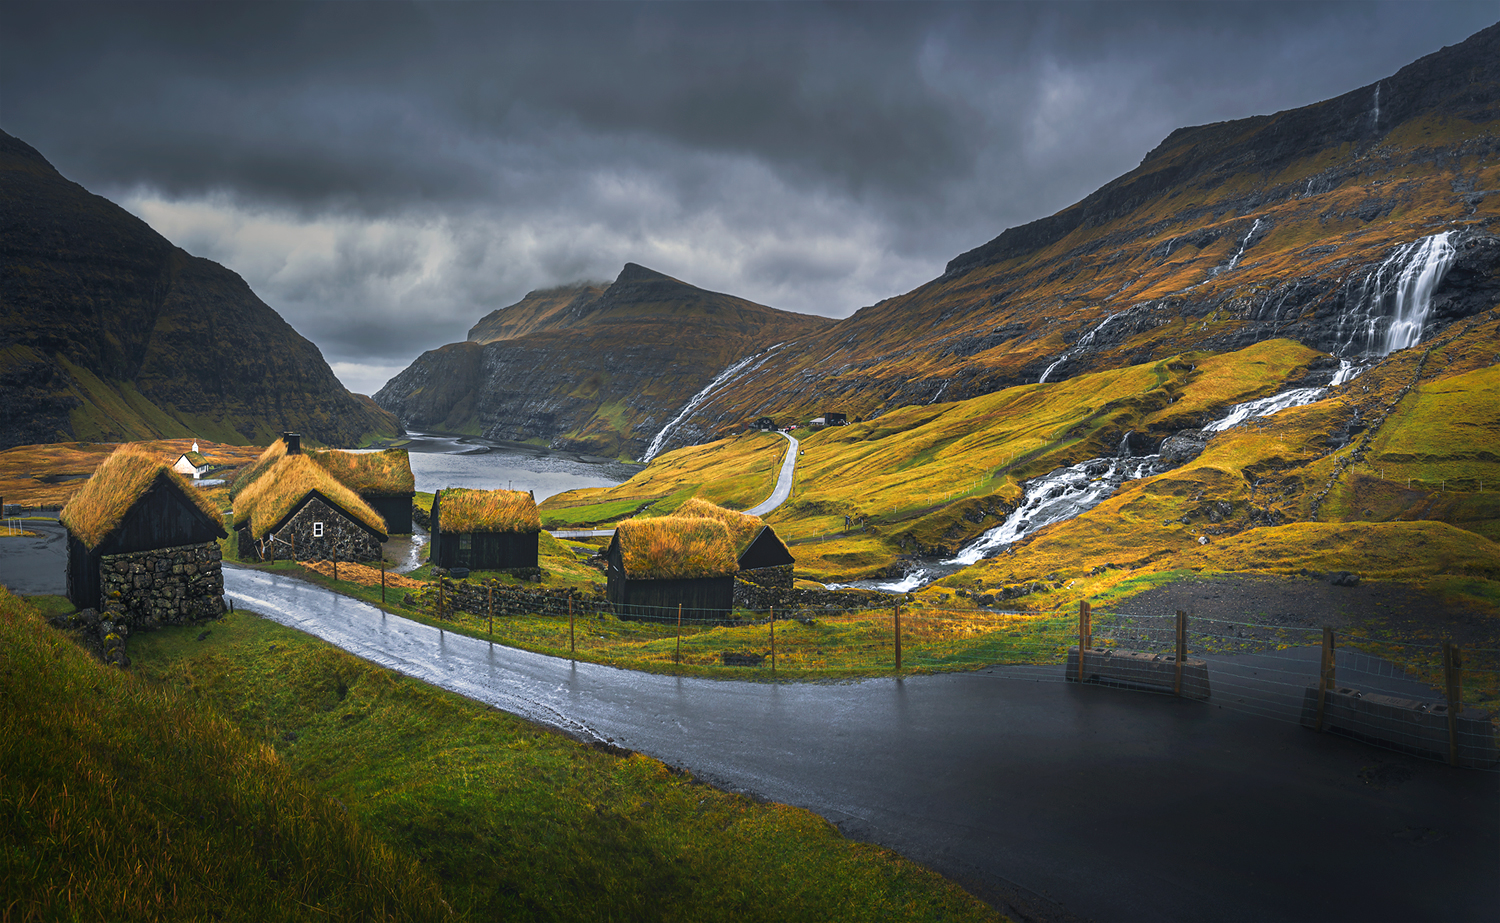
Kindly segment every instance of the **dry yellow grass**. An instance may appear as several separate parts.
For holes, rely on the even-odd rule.
[[[726,576],[738,572],[737,558],[728,528],[720,520],[698,517],[661,517],[648,519],[634,519],[621,523],[617,531],[626,575],[632,579],[687,579]]]
[[[723,508],[710,502],[694,497],[682,504],[673,515],[688,518],[704,518],[711,519],[724,523],[730,534],[737,555],[743,554],[765,526],[764,521],[758,517]]]
[[[337,575],[339,580],[352,582],[367,586],[380,586],[382,581],[382,572],[377,568],[350,562],[338,562]],[[427,585],[422,582],[387,570],[384,574],[384,585],[391,588],[412,589],[421,589]],[[330,578],[334,577],[334,565],[328,561],[298,561],[299,566]]]
[[[359,453],[336,450],[312,450],[305,453],[340,481],[361,495],[397,495],[412,492],[416,488],[407,450],[394,448],[381,451]]]
[[[452,488],[441,492],[439,520],[441,528],[446,532],[540,532],[541,524],[536,505],[531,495],[523,491],[495,490],[488,491]]]
[[[93,443],[76,442],[19,446],[0,452],[0,495],[9,503],[19,503],[29,507],[60,507],[66,504],[92,474],[121,444],[115,443]],[[219,465],[239,465],[252,460],[259,451],[256,447],[235,446],[199,440],[203,454]],[[128,443],[155,455],[168,466],[191,449],[192,438]]]
[[[249,526],[253,536],[262,537],[301,502],[311,491],[317,490],[361,523],[385,536],[385,521],[356,494],[306,455],[284,455],[236,497],[233,519],[234,529]]]
[[[286,446],[283,440],[277,439],[259,455],[253,463],[242,471],[231,485],[231,497],[237,497],[248,489],[270,470],[271,466],[286,455]]]
[[[95,548],[113,532],[134,503],[161,479],[174,482],[184,496],[215,523],[223,524],[220,514],[186,479],[160,460],[160,455],[130,444],[118,449],[105,460],[61,512],[60,521],[89,548]]]

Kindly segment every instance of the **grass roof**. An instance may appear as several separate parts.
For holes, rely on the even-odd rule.
[[[355,493],[305,454],[285,455],[269,467],[235,498],[233,521],[234,529],[249,527],[252,535],[258,538],[265,535],[303,501],[311,491],[316,490],[362,524],[382,535],[387,534],[384,519]]]
[[[230,488],[231,497],[237,497],[257,481],[279,460],[287,455],[287,448],[283,440],[277,439],[250,465],[245,468],[235,479]]]
[[[415,492],[415,485],[408,452],[404,449],[394,448],[380,451],[360,453],[336,450],[306,450],[306,454],[340,481],[361,495],[392,496]]]
[[[180,456],[185,458],[193,465],[198,468],[202,468],[210,464],[207,458],[199,453],[190,451]]]
[[[479,490],[452,488],[441,491],[439,524],[442,531],[455,533],[474,532],[539,532],[541,528],[540,518],[534,500],[529,492],[504,490]]]
[[[671,517],[628,520],[620,524],[616,533],[620,546],[626,576],[631,579],[685,579],[727,576],[738,572],[737,558],[728,527],[722,522],[710,517]]]
[[[175,484],[189,501],[214,522],[222,527],[223,521],[219,513],[199,491],[192,487],[182,475],[172,470],[157,454],[132,445],[125,445],[113,452],[77,492],[60,514],[60,521],[89,549],[95,548],[113,533],[132,506],[160,480],[164,479]]]
[[[713,519],[724,523],[728,530],[737,555],[743,555],[765,526],[764,521],[759,517],[727,509],[694,496],[677,508],[673,515],[681,517]]]

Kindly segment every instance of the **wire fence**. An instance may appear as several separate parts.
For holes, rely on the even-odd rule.
[[[911,604],[900,597],[861,607],[801,606],[762,611],[613,605],[607,599],[570,591],[518,591],[497,583],[474,585],[445,579],[407,597],[407,605],[507,645],[653,670],[741,677],[812,678],[831,675],[880,675],[987,669],[999,676],[1036,681],[1070,682],[1209,701],[1222,707],[1359,739],[1375,745],[1475,768],[1500,770],[1495,718],[1500,709],[1500,650],[1379,637],[1359,628],[1337,632],[1323,626],[1199,617],[1177,612],[1143,617],[1080,604],[1077,612],[1021,612]]]

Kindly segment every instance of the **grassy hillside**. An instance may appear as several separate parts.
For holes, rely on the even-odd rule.
[[[456,920],[436,880],[416,861],[387,846],[339,804],[298,777],[273,749],[217,715],[196,697],[104,667],[46,624],[36,610],[0,587],[0,789],[0,906],[6,919],[205,919],[232,920]]]

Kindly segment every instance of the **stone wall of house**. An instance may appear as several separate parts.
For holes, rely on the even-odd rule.
[[[382,552],[381,544],[365,530],[319,499],[314,498],[274,534],[277,540],[276,559],[293,558],[302,561],[338,560],[360,562],[379,561]],[[314,536],[315,522],[323,522],[323,536]]]
[[[442,596],[445,613],[462,611],[481,616],[488,616],[492,598],[495,616],[526,614],[567,615],[570,599],[576,615],[610,610],[610,605],[602,591],[587,593],[575,587],[535,588],[497,582],[492,583],[445,579]],[[437,606],[438,593],[435,584],[408,595],[406,604],[432,610]]]
[[[215,541],[101,557],[101,597],[104,619],[132,630],[149,630],[165,625],[178,625],[222,615],[225,610],[220,548]]]

